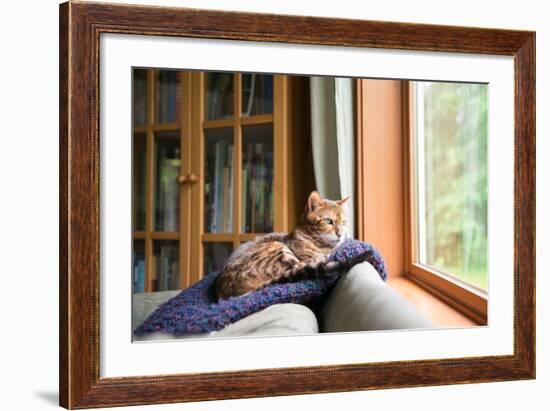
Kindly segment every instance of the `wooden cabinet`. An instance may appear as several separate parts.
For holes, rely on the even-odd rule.
[[[197,281],[206,273],[219,270],[234,248],[258,234],[276,231],[290,231],[295,224],[308,191],[314,187],[308,129],[307,78],[246,73],[201,72],[135,69],[133,73],[133,256],[134,292],[153,291],[185,288]]]

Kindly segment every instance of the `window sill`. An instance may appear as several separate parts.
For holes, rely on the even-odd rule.
[[[435,325],[443,327],[467,327],[476,326],[476,323],[452,307],[418,285],[403,276],[388,277],[387,283],[407,300],[413,304],[418,310],[432,321]]]

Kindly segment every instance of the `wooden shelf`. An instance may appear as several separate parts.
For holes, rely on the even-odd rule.
[[[234,242],[235,235],[230,233],[204,233],[201,238],[203,242]]]
[[[157,132],[166,131],[179,131],[180,127],[180,123],[179,122],[176,122],[172,123],[157,123],[152,125],[153,131]]]
[[[134,231],[133,234],[133,238],[135,239],[139,239],[143,240],[146,239],[146,232],[144,231]]]
[[[202,123],[202,127],[205,129],[229,128],[233,127],[235,123],[235,120],[232,116],[232,118],[227,118],[212,120],[204,120]]]
[[[151,239],[156,240],[178,240],[180,236],[180,232],[168,232],[154,231],[150,233]]]
[[[268,234],[266,233],[242,233],[238,234],[232,233],[203,233],[201,240],[204,242],[235,242],[235,239],[239,243],[253,240],[255,238],[258,236]]]
[[[243,125],[247,125],[266,124],[273,123],[274,119],[273,114],[264,114],[262,115],[256,115],[252,116],[240,117],[240,124]]]

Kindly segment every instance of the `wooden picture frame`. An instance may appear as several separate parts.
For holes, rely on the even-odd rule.
[[[321,18],[210,11],[191,9],[68,2],[60,5],[60,326],[60,404],[67,408],[83,408],[314,393],[527,379],[535,378],[535,36],[534,32]],[[99,50],[101,33],[110,33],[257,41],[444,52],[456,52],[513,56],[515,77],[514,273],[514,354],[470,358],[400,361],[373,363],[183,374],[143,377],[100,378],[99,291],[99,195]]]

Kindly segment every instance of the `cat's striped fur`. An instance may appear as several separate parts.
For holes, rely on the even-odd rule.
[[[343,205],[348,199],[335,201],[321,198],[315,191],[310,194],[301,222],[290,234],[280,233],[273,233],[261,236],[238,247],[229,258],[221,272],[217,281],[216,289],[219,299],[242,295],[273,283],[298,281],[298,280],[336,274],[347,270],[356,264],[367,260],[370,254],[366,253],[346,262],[327,262],[327,257],[344,239],[345,214]]]

